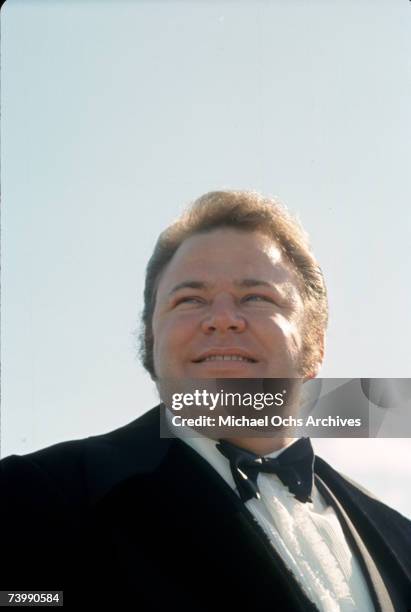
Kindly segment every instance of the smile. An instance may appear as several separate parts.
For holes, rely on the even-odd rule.
[[[203,360],[206,361],[248,361],[249,363],[253,363],[251,359],[247,359],[247,357],[240,357],[240,355],[212,355],[211,357],[207,357]]]
[[[209,356],[202,360],[197,363],[201,363],[213,361],[238,361],[242,362],[255,363],[255,361],[251,359],[244,357],[236,355],[211,355],[213,356]]]

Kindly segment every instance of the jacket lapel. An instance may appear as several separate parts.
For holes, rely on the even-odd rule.
[[[394,612],[394,608],[390,596],[379,571],[358,532],[342,506],[335,496],[317,474],[315,478],[315,483],[319,491],[325,499],[334,509],[338,517],[346,537],[358,559],[368,585],[373,602],[378,612]]]
[[[395,610],[409,610],[411,603],[411,567],[409,551],[411,550],[411,525],[409,520],[374,497],[370,493],[335,470],[320,458],[316,456],[315,461],[316,481],[325,498],[332,504],[339,517],[347,537],[357,554],[375,598],[376,604],[381,609],[392,609],[387,602],[387,592]]]

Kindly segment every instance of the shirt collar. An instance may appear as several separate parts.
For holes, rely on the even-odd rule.
[[[189,446],[203,458],[234,488],[235,484],[231,474],[228,459],[221,454],[216,447],[218,441],[207,437],[191,428],[186,426],[177,427],[172,424],[172,412],[166,407],[165,409],[168,426],[175,436],[180,439]],[[287,448],[294,444],[297,440],[293,439],[289,444],[264,456],[268,458],[276,458]]]

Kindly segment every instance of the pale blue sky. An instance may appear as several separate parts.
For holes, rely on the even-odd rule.
[[[8,0],[1,10],[2,214],[2,455],[24,453],[59,441],[104,432],[128,422],[158,402],[152,383],[136,360],[133,336],[141,310],[144,268],[159,231],[177,216],[188,201],[213,188],[246,188],[280,196],[300,218],[308,231],[328,282],[331,314],[326,358],[321,375],[335,377],[410,377],[410,268],[411,190],[409,175],[411,3],[403,0],[327,2],[279,1],[122,1]],[[410,480],[410,440],[317,441],[323,456],[405,513],[411,514],[411,497],[403,483]]]

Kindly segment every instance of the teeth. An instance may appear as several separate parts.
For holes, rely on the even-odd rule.
[[[253,360],[237,355],[213,355],[208,357],[207,357],[202,361],[243,361],[250,362]]]

